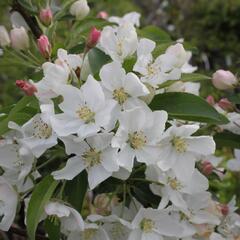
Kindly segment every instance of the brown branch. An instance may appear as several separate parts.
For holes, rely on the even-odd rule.
[[[30,15],[30,13],[17,1],[19,0],[13,0],[12,9],[14,11],[15,11],[19,12],[26,22],[31,30],[36,39],[37,39],[42,35],[42,31],[38,24],[38,23],[35,16]]]

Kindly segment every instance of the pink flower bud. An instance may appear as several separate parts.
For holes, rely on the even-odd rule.
[[[218,103],[218,106],[222,108],[224,110],[228,112],[234,111],[234,107],[233,103],[228,100],[227,98],[225,98],[221,99]]]
[[[11,43],[13,48],[19,50],[24,50],[29,48],[29,38],[27,33],[24,27],[20,27],[18,28],[14,28],[10,31],[10,35]]]
[[[215,87],[220,90],[225,90],[233,88],[237,83],[237,80],[235,76],[229,71],[221,70],[219,70],[214,73],[212,78],[212,82]]]
[[[100,11],[97,15],[97,18],[106,19],[108,18],[108,13],[104,11]]]
[[[225,216],[228,215],[229,211],[229,209],[228,205],[224,204],[220,204],[220,209],[221,213]]]
[[[101,31],[97,30],[94,26],[91,30],[87,40],[87,47],[90,49],[94,47],[95,47],[98,42],[101,35]]]
[[[215,101],[213,96],[209,95],[206,99],[206,100],[209,104],[213,106],[214,104],[215,106]]]
[[[208,176],[213,172],[214,168],[212,164],[208,161],[203,161],[202,164],[202,172],[207,176]]]
[[[0,46],[2,47],[9,46],[10,44],[10,38],[8,33],[5,27],[4,26],[0,26]]]
[[[40,52],[44,58],[49,59],[49,58],[51,55],[51,51],[52,51],[50,42],[49,41],[47,36],[46,35],[42,35],[37,41],[38,47]]]
[[[53,16],[52,12],[50,8],[45,8],[47,9],[41,9],[39,16],[40,21],[46,26],[49,26],[52,22]]]
[[[31,96],[34,95],[35,91],[36,93],[37,91],[36,87],[32,84],[26,81],[22,80],[16,80],[16,86],[20,88],[23,92],[24,91],[27,96]]]

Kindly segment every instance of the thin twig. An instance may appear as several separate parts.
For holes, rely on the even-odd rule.
[[[31,30],[34,36],[35,36],[37,40],[43,33],[40,27],[39,26],[35,16],[30,15],[28,11],[17,1],[19,0],[13,0],[12,9],[14,11],[15,11],[19,12],[26,22]]]

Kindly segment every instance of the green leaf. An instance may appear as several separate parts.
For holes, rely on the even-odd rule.
[[[132,195],[145,207],[155,207],[155,208],[159,205],[160,199],[161,198],[153,194],[149,187],[149,184],[143,183],[134,182],[134,186],[132,188]]]
[[[161,29],[155,26],[151,25],[149,26],[147,26],[139,30],[138,31],[139,36],[146,38],[148,38],[154,41],[156,41],[160,42],[160,41],[164,42],[171,41],[171,39],[168,33]]]
[[[96,48],[94,48],[89,51],[88,56],[90,67],[93,74],[94,75],[99,72],[103,65],[107,64],[110,60],[111,60],[109,56],[107,55],[102,51]]]
[[[124,60],[123,67],[124,68],[126,72],[132,72],[133,70],[133,68],[136,62],[136,57],[132,57],[134,56],[130,57]]]
[[[182,74],[181,79],[179,80],[169,80],[163,83],[158,86],[159,89],[168,87],[175,83],[179,81],[184,82],[190,82],[203,81],[210,80],[211,78],[205,75],[196,73],[191,73],[193,74]]]
[[[236,148],[240,149],[240,135],[238,135],[228,131],[223,131],[225,132],[217,133],[218,134],[214,135],[214,139],[218,148],[227,147]]]
[[[228,94],[230,95],[227,95],[228,100],[229,100],[234,103],[236,104],[240,104],[240,94],[238,93],[233,95]]]
[[[48,235],[49,240],[59,240],[60,238],[60,229],[61,225],[59,220],[51,221],[51,219],[47,218],[44,223],[44,228],[45,230]]]
[[[58,184],[58,182],[54,180],[52,176],[49,175],[44,178],[41,182],[37,184],[32,194],[29,204],[27,212],[27,229],[28,235],[31,240],[35,240],[35,233],[40,220],[42,215],[44,211],[44,207],[48,202],[52,196]]]
[[[81,212],[85,196],[87,190],[88,184],[87,172],[85,171],[83,171],[71,181],[67,181],[64,189],[65,197],[65,201],[66,201],[72,205],[80,214]]]
[[[19,4],[31,13],[33,14],[37,14],[38,12],[38,11],[37,7],[29,3],[29,1],[25,0],[18,0]]]
[[[8,125],[9,121],[13,121],[20,125],[21,125],[28,121],[31,117],[37,113],[38,109],[31,107],[28,106],[33,105],[33,107],[36,101],[37,101],[35,97],[31,97],[25,96],[15,105],[10,107],[11,109],[9,113],[4,119],[0,121],[0,136],[6,133],[9,129],[8,130]]]
[[[195,95],[189,93],[175,92],[171,92],[169,93],[165,93],[156,95],[150,104],[150,108],[153,110],[164,110],[168,112],[169,116],[178,119],[200,122],[205,122],[213,124],[223,124],[228,123],[228,119],[224,116],[220,114],[210,105],[202,98]]]
[[[85,43],[80,43],[74,46],[75,47],[70,48],[68,52],[72,54],[76,54],[84,52],[85,47]]]

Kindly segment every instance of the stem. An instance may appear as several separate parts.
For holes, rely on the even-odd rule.
[[[31,51],[29,50],[28,49],[28,53],[30,57],[31,57],[33,61],[39,65],[43,64],[38,60],[40,59],[37,59],[37,57],[33,55]]]
[[[126,183],[124,183],[123,186],[123,203],[120,217],[122,218],[124,213],[124,210],[126,202],[126,192],[127,194],[126,189]]]
[[[19,0],[13,0],[12,9],[14,11],[15,11],[19,12],[26,22],[31,30],[36,39],[37,39],[42,35],[42,31],[37,22],[36,17],[30,15],[28,11],[17,1]]]
[[[51,158],[45,162],[40,165],[36,167],[36,170],[38,170],[44,167],[50,163],[51,162],[57,159],[58,158],[52,157],[54,158]]]

